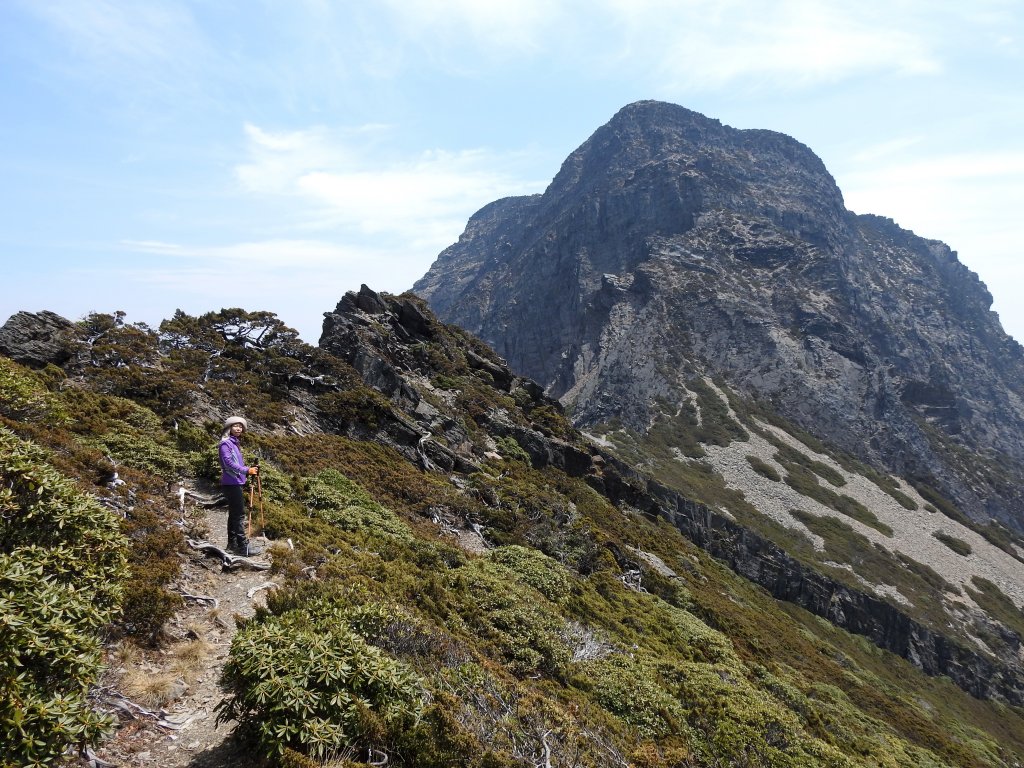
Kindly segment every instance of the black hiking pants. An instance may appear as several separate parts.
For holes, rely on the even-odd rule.
[[[223,492],[228,504],[227,533],[229,548],[240,548],[247,543],[245,506],[244,495],[244,486],[238,485],[222,485]]]

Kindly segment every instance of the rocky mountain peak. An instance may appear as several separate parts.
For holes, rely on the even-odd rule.
[[[809,148],[787,135],[767,130],[738,130],[680,106],[654,101],[641,101],[624,107],[566,160],[547,192],[548,196],[561,197],[599,189],[651,194],[644,209],[655,217],[654,227],[664,234],[693,225],[689,217],[672,218],[664,207],[676,197],[671,191],[690,191],[684,199],[703,208],[725,208],[762,216],[785,223],[813,209],[816,221],[829,208],[833,214],[844,210],[841,193],[820,159]],[[665,187],[672,178],[674,186]]]
[[[1024,528],[1024,351],[999,325],[988,290],[947,245],[903,229],[890,219],[852,214],[823,162],[796,139],[766,130],[738,130],[679,106],[646,100],[626,106],[567,158],[544,195],[500,201],[482,210],[414,287],[443,318],[485,338],[513,369],[537,380],[564,403],[582,428],[618,424],[643,435],[694,399],[687,382],[696,376],[718,377],[827,443],[948,496],[967,517]]]

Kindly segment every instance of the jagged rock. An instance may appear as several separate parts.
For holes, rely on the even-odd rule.
[[[737,130],[676,105],[641,101],[625,107],[568,158],[544,194],[496,201],[472,217],[459,241],[445,250],[414,288],[442,318],[481,336],[518,372],[537,380],[568,407],[577,426],[586,427],[617,420],[643,433],[666,404],[685,401],[687,379],[704,374],[723,377],[735,389],[766,404],[817,437],[868,462],[939,490],[969,516],[986,524],[991,518],[1024,532],[1024,348],[1002,331],[986,288],[944,243],[919,237],[881,216],[852,214],[820,159],[796,140],[767,130]]]
[[[426,468],[470,472],[477,469],[474,457],[461,454],[430,438],[434,426],[442,430],[449,445],[466,444],[467,433],[460,420],[447,417],[423,399],[410,380],[410,375],[418,370],[425,375],[437,374],[417,358],[413,349],[436,339],[435,320],[408,299],[377,293],[363,285],[358,293],[348,291],[333,311],[326,314],[319,346],[350,364],[360,375],[364,383],[381,393],[394,405],[394,411],[381,415],[375,439],[388,444]],[[497,371],[502,367],[480,358],[480,362]]]
[[[0,354],[10,358],[21,364],[35,368],[42,368],[49,364],[61,365],[70,359],[73,353],[72,341],[69,333],[73,327],[73,323],[59,315],[50,311],[44,311],[39,313],[19,312],[9,318],[0,329]]]

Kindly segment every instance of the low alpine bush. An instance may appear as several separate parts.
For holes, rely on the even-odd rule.
[[[220,706],[219,721],[236,720],[253,734],[267,756],[281,755],[287,749],[322,760],[342,754],[346,750],[376,747],[415,723],[422,709],[424,692],[420,681],[410,668],[367,642],[352,625],[345,608],[341,607],[313,615],[295,609],[278,616],[265,614],[247,623],[235,637],[222,680],[230,695]]]
[[[58,759],[70,744],[95,744],[111,723],[91,708],[87,699],[90,686],[97,681],[101,663],[100,632],[116,615],[127,570],[124,538],[115,517],[93,499],[78,492],[69,481],[48,465],[43,450],[0,428],[0,724],[0,766],[44,766]]]

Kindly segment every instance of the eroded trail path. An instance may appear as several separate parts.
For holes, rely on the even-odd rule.
[[[186,598],[181,609],[164,627],[170,640],[157,651],[128,648],[113,657],[97,697],[100,708],[117,713],[121,724],[114,736],[95,751],[97,759],[118,766],[159,766],[163,768],[224,768],[248,764],[232,737],[234,723],[216,725],[216,707],[223,697],[219,679],[237,629],[236,617],[248,618],[263,604],[273,585],[265,556],[225,569],[222,559],[214,553],[191,548],[183,557],[181,573],[171,588]],[[205,541],[226,548],[226,508],[203,509],[189,504],[188,535],[199,534]]]

